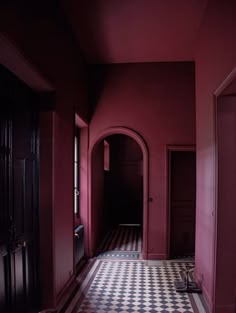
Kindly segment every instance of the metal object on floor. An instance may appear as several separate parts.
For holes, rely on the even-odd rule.
[[[174,282],[175,286],[176,292],[181,292],[196,293],[200,293],[203,291],[198,287],[197,283],[191,280],[190,279],[190,273],[193,272],[194,268],[194,267],[186,265],[186,269],[181,272],[183,272],[185,276],[183,281],[176,281]]]

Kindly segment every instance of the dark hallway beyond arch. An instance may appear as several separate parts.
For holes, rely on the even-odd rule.
[[[113,227],[114,223],[130,223],[135,224],[143,221],[142,250],[143,259],[147,257],[148,201],[148,183],[148,154],[146,146],[142,138],[132,130],[121,127],[109,129],[103,132],[90,150],[90,195],[89,218],[89,247],[90,255],[94,255],[97,247],[103,236],[105,231],[109,229],[109,222]],[[111,169],[112,176],[105,178],[104,169],[104,139],[107,139],[111,148]],[[131,216],[135,214],[133,210],[127,216],[127,207],[139,205],[138,213],[135,220],[131,221]],[[112,206],[112,221],[106,220],[106,206]],[[108,202],[103,201],[105,197],[104,189],[105,183],[109,186],[107,190],[110,195]],[[132,163],[135,164],[136,170],[135,179],[132,173]],[[141,182],[135,185],[135,181],[139,175]],[[124,169],[131,166],[130,174]],[[137,188],[140,190],[129,190],[130,186],[135,189]],[[123,205],[125,206],[124,210],[118,210]],[[124,194],[124,197],[119,197],[119,193]],[[127,146],[131,144],[130,148],[127,151]],[[133,196],[138,193],[139,195]],[[122,141],[125,137],[125,141]],[[114,212],[119,214],[113,214]]]
[[[109,171],[105,171],[104,191],[105,199],[105,204],[108,210],[107,212],[115,224],[138,224],[142,225],[143,213],[143,170],[142,166],[143,160],[143,156],[142,151],[137,143],[131,138],[127,136],[118,134],[119,135],[113,135],[106,138],[109,144],[110,152],[110,166]]]

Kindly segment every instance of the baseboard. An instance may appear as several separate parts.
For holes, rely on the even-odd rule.
[[[202,294],[209,312],[213,312],[213,303],[209,294],[204,285],[201,281],[199,277],[195,271],[194,276],[194,278],[196,282],[200,287],[202,290]]]
[[[234,313],[235,311],[235,305],[234,303],[229,305],[224,305],[216,306],[215,309],[214,313]]]
[[[56,299],[56,304],[57,302],[56,308],[56,312],[58,313],[63,312],[63,310],[64,306],[65,306],[74,290],[77,286],[76,278],[75,274],[73,274],[65,285],[64,287],[57,296]]]
[[[147,255],[147,259],[150,260],[166,260],[167,258],[167,254],[158,254],[148,253]]]

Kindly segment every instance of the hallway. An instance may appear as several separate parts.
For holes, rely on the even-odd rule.
[[[188,265],[192,265],[192,262],[162,261],[124,260],[112,259],[102,259],[94,258],[77,278],[78,288],[76,293],[68,308],[62,312],[69,313],[103,313],[108,312],[112,313],[119,312],[126,313],[130,312],[137,313],[135,312],[143,313],[148,312],[153,313],[157,312],[164,313],[208,313],[202,295],[186,293],[176,293],[174,286],[174,281],[180,279],[182,270]]]
[[[107,1],[42,0],[30,1],[1,1],[0,8],[0,112],[0,312],[9,313],[150,312],[175,313],[204,312],[200,303],[203,296],[210,313],[236,313],[236,249],[234,237],[236,225],[236,195],[235,191],[236,165],[236,1],[193,0]],[[172,283],[186,264],[192,264],[194,255],[194,279],[201,288],[203,295],[176,295]],[[140,224],[142,229],[128,230],[123,224]],[[120,223],[123,227],[110,232],[102,243],[107,231]],[[184,167],[192,164],[191,173]]]
[[[98,251],[97,256],[100,258],[108,257],[109,258],[134,258],[139,259],[141,256],[142,247],[141,226],[139,225],[122,225],[122,224],[115,227],[110,231],[106,235]]]

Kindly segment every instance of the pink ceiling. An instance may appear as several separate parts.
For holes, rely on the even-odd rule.
[[[63,5],[73,31],[79,42],[82,51],[90,63],[115,63],[138,62],[183,61],[193,60],[194,56],[194,48],[201,20],[206,6],[207,0],[65,0]]]

